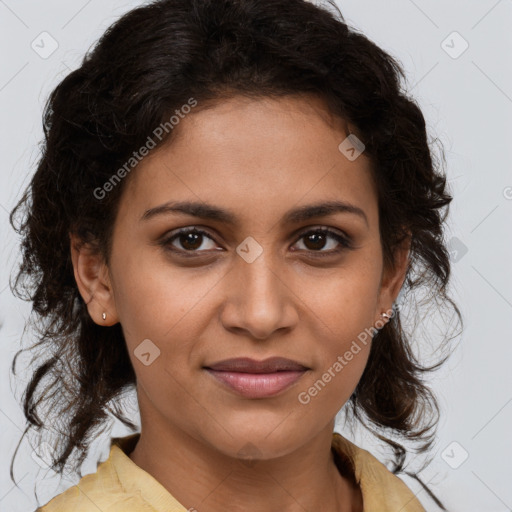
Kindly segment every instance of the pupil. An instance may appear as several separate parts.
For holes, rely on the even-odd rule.
[[[202,235],[198,233],[186,233],[188,234],[181,235],[181,239],[180,241],[183,247],[190,250],[197,249],[201,244],[201,239]]]
[[[310,249],[320,249],[324,247],[325,243],[325,235],[322,233],[314,233],[306,237],[306,245]],[[313,242],[312,247],[308,246],[308,242]]]

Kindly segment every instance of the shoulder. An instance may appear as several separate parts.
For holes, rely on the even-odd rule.
[[[359,447],[339,434],[334,432],[333,439],[333,447],[337,452],[349,457],[352,462],[356,480],[362,491],[365,512],[384,512],[400,510],[404,512],[426,512],[418,499],[402,480],[394,474],[382,463],[368,451]]]
[[[125,489],[118,476],[113,460],[118,449],[117,444],[113,443],[110,449],[109,457],[98,465],[96,472],[82,477],[78,483],[56,496],[43,506],[39,508],[34,512],[96,512],[100,511],[105,512],[153,512],[153,508],[141,498],[140,494]]]

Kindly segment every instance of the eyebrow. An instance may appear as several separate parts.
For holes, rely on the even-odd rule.
[[[237,218],[233,211],[223,209],[207,203],[186,201],[184,202],[173,202],[171,201],[145,211],[140,220],[145,221],[160,215],[169,214],[184,214],[200,218],[218,221],[226,224],[233,225],[237,225]],[[298,207],[287,212],[283,217],[282,222],[285,224],[291,224],[303,222],[315,218],[323,217],[339,213],[347,213],[356,215],[363,219],[368,227],[369,226],[368,219],[364,211],[360,208],[347,202],[339,201],[330,201]]]

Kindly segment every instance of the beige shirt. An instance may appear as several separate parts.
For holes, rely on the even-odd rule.
[[[77,485],[71,487],[51,500],[35,512],[187,512],[186,508],[181,504],[152,476],[134,463],[128,456],[141,434],[133,434],[125,437],[112,439],[109,457],[103,462],[99,464],[96,472],[83,476]],[[390,471],[368,451],[360,448],[338,433],[333,433],[332,449],[340,472],[348,471],[360,486],[363,498],[364,512],[426,512],[422,505],[405,483]]]

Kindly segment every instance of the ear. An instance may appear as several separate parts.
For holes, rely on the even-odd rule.
[[[99,325],[106,326],[114,325],[118,320],[113,291],[107,265],[104,262],[100,253],[89,244],[82,241],[73,233],[69,233],[70,241],[71,257],[74,270],[74,275],[79,291],[87,306],[89,314],[94,322]],[[101,316],[106,313],[106,320]]]
[[[391,308],[399,293],[405,279],[409,263],[409,258],[411,242],[411,234],[409,231],[408,235],[400,245],[395,249],[394,258],[395,263],[393,268],[386,266],[383,271],[381,279],[378,302],[378,309],[376,312],[377,320],[387,322],[380,314],[384,312],[390,315]]]

